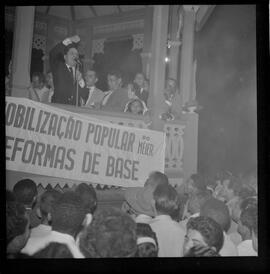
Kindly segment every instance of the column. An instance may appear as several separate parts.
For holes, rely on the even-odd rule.
[[[31,57],[32,43],[34,22],[35,8],[34,6],[21,6],[16,8],[16,12],[14,34],[13,46],[12,63],[12,88],[11,95],[18,97],[28,97],[28,92],[27,88],[30,84],[30,71]]]
[[[142,60],[142,66],[143,71],[146,75],[146,76],[149,80],[150,72],[150,62],[151,52],[150,54],[151,48],[151,44],[153,21],[153,7],[149,7],[145,10],[144,23],[144,35],[143,50],[141,54]]]
[[[159,118],[160,114],[164,112],[163,105],[164,107],[164,98],[163,94],[165,78],[165,63],[166,51],[167,39],[168,21],[168,17],[169,5],[155,5],[154,8],[153,22],[152,43],[151,57],[150,64],[150,85],[149,106],[151,111],[152,125],[151,124],[152,129],[157,130],[163,131],[164,122]]]
[[[194,29],[196,17],[196,12],[199,7],[200,6],[184,5],[184,16],[183,31],[181,51],[180,74],[180,91],[183,97],[183,104],[190,100],[193,76],[193,61],[194,39]]]
[[[169,60],[170,58],[169,65],[169,77],[177,80],[178,76],[178,71],[179,53],[179,49],[181,45],[181,44],[180,40],[178,36],[178,32],[181,22],[179,22],[181,19],[181,15],[179,19],[178,12],[178,5],[173,5],[171,10],[172,12],[171,17],[172,15],[172,19],[171,34],[169,46]]]

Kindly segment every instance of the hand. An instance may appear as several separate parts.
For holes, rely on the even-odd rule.
[[[82,75],[80,71],[78,70],[76,70],[76,79],[78,82],[82,79]]]
[[[75,35],[69,38],[71,42],[72,41],[73,43],[77,43],[80,42],[80,37],[77,35]]]

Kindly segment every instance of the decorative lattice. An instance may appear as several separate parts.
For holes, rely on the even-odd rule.
[[[142,49],[143,48],[143,44],[144,36],[143,34],[136,34],[131,36],[133,36],[133,46],[132,50],[138,49]]]
[[[183,137],[185,125],[173,124],[166,124],[164,128],[165,129],[166,137],[166,142],[165,163],[165,168],[168,169],[182,170],[182,161],[183,157],[184,145]]]
[[[35,24],[35,29],[37,30],[46,31],[47,29],[47,24],[44,22],[36,21]]]
[[[94,54],[99,53],[104,53],[104,45],[105,39],[100,39],[96,40],[93,40],[92,45],[92,56],[94,56]]]
[[[44,36],[35,34],[33,39],[33,43],[32,47],[36,49],[40,49],[44,52],[42,53],[45,53],[46,47],[46,37]]]

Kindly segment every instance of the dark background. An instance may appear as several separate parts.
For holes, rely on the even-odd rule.
[[[197,60],[197,99],[204,109],[200,112],[199,121],[198,152],[198,167],[199,171],[208,173],[217,170],[228,170],[232,172],[243,172],[255,170],[257,165],[257,109],[256,96],[257,92],[256,85],[256,5],[217,5],[201,31],[196,32],[194,53]]]

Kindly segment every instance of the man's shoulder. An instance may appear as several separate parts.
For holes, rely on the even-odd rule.
[[[105,94],[105,92],[104,92],[96,87],[95,86],[94,90],[96,93]]]

